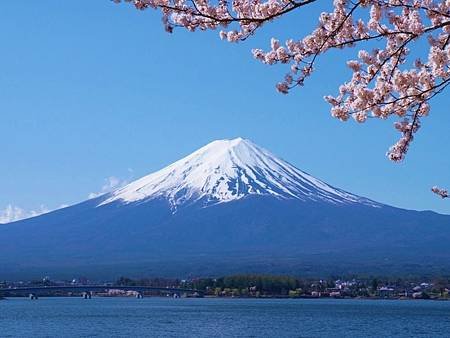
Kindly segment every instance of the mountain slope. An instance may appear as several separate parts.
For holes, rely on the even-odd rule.
[[[398,209],[335,188],[303,172],[247,140],[235,139],[214,142],[173,164],[111,193],[76,205],[34,218],[1,226],[0,235],[0,278],[31,276],[37,277],[45,273],[69,278],[81,274],[109,279],[124,274],[145,275],[170,275],[175,276],[219,274],[235,272],[266,272],[308,274],[350,273],[363,272],[372,273],[449,271],[450,216]]]

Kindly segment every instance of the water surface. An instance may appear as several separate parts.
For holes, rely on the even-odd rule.
[[[25,298],[10,298],[0,302],[0,337],[172,337],[367,337],[450,337],[450,302],[424,301],[346,300],[322,299],[224,299],[120,298],[95,298],[88,300],[77,298],[41,298],[35,302]]]

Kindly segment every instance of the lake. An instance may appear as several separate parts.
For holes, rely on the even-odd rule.
[[[129,298],[95,298],[88,300],[77,298],[43,298],[33,301],[26,298],[11,298],[0,301],[0,337],[128,337],[324,337],[450,337],[450,302],[425,301],[305,299],[240,299],[188,298],[175,299],[154,297],[141,299]]]

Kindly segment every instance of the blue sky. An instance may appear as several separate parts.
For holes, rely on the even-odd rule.
[[[352,122],[342,123],[330,117],[328,104],[321,98],[327,94],[335,94],[338,86],[351,75],[344,61],[356,54],[356,50],[328,54],[320,60],[317,71],[304,87],[286,96],[277,93],[274,87],[288,69],[281,66],[265,66],[254,60],[250,52],[253,47],[268,48],[270,37],[302,37],[313,26],[320,8],[316,6],[266,26],[258,35],[243,43],[230,44],[219,39],[217,31],[192,33],[180,30],[171,35],[164,32],[159,13],[152,11],[138,12],[128,5],[116,5],[107,0],[50,1],[43,0],[30,2],[4,1],[0,3],[0,40],[2,44],[0,56],[0,141],[2,145],[2,161],[0,167],[0,210],[12,204],[28,211],[75,203],[114,184],[109,178],[129,181],[161,168],[213,140],[240,136],[248,138],[313,175],[335,186],[388,204],[411,209],[430,209],[450,214],[450,201],[437,198],[429,190],[435,184],[450,187],[450,160],[447,146],[450,142],[449,92],[445,92],[433,102],[431,116],[425,120],[404,164],[394,164],[385,158],[386,151],[398,138],[391,121],[370,121],[362,126]]]

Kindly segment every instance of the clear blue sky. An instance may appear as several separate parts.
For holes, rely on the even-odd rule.
[[[436,184],[450,188],[450,161],[448,147],[450,143],[450,97],[448,91],[434,101],[431,116],[425,120],[405,162],[399,165],[388,161],[385,156],[386,150],[399,137],[389,121],[370,121],[364,125],[340,122],[330,117],[328,104],[323,101],[323,95],[336,93],[338,85],[351,75],[345,65],[346,58],[356,54],[356,50],[326,55],[319,62],[319,69],[304,87],[286,96],[276,93],[274,86],[287,70],[281,66],[265,66],[254,60],[249,50],[254,47],[268,48],[270,36],[285,38],[303,36],[316,21],[318,6],[267,26],[257,36],[237,45],[221,41],[217,32],[190,33],[179,29],[171,35],[164,32],[159,13],[152,11],[138,12],[128,5],[115,5],[108,0],[42,1],[1,1],[0,6],[0,117],[0,140],[2,147],[0,171],[0,210],[10,203],[31,211],[43,204],[50,209],[84,200],[92,192],[100,191],[107,178],[113,176],[125,180],[136,178],[163,167],[215,139],[245,137],[270,150],[305,171],[337,187],[386,203],[401,207],[450,213],[450,200],[442,201],[430,192],[430,187]]]

